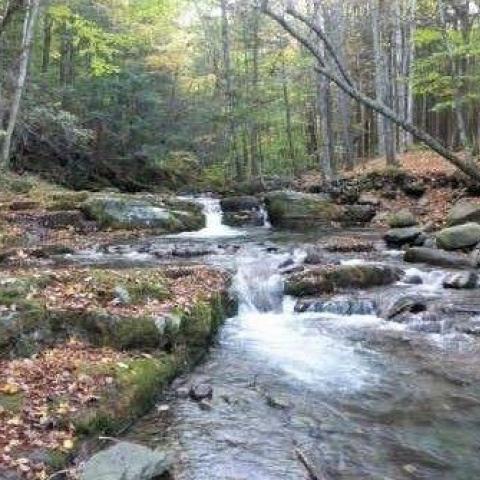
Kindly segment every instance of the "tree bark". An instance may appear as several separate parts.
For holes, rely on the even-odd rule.
[[[10,165],[10,155],[12,139],[17,120],[26,79],[31,51],[36,22],[40,5],[40,0],[28,0],[24,18],[22,40],[22,47],[19,62],[19,68],[17,77],[6,131],[3,139],[1,165],[2,169],[8,169]]]

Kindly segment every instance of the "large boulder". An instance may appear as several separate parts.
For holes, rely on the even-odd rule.
[[[164,199],[151,195],[130,195],[111,193],[103,193],[92,196],[81,205],[81,209],[90,219],[94,220],[103,227],[118,229],[152,229],[167,233],[195,230],[202,228],[205,224],[205,218],[199,206],[187,201],[175,199]]]
[[[259,227],[264,225],[265,221],[260,201],[255,196],[237,196],[235,197],[228,197],[221,200],[221,206],[223,213],[223,224],[234,227]]]
[[[407,244],[413,244],[422,234],[422,229],[415,227],[407,227],[405,228],[395,228],[390,230],[385,234],[384,239],[388,246],[395,247],[400,247]]]
[[[227,197],[221,200],[221,207],[223,212],[235,212],[253,210],[258,210],[261,208],[261,204],[257,198],[253,196],[236,196],[232,197]]]
[[[437,249],[422,247],[414,247],[407,250],[404,257],[404,261],[411,263],[425,263],[434,266],[448,268],[469,268],[473,267],[473,260],[467,256],[456,253],[443,251]]]
[[[300,272],[294,274],[287,278],[285,285],[285,292],[290,295],[299,296],[297,297],[320,295],[334,292],[338,290],[354,288],[368,288],[392,284],[401,279],[403,272],[398,268],[386,265],[372,264],[365,264],[363,265],[350,265],[328,266],[313,268]]]
[[[284,228],[304,228],[328,225],[335,221],[341,221],[343,217],[343,209],[324,196],[290,191],[276,191],[266,195],[265,200],[269,218],[273,226]]]
[[[87,462],[81,475],[81,480],[150,480],[157,479],[168,472],[169,462],[166,455],[160,451],[155,451],[143,446],[137,444],[126,442],[119,442],[113,446],[96,454]]]
[[[472,204],[474,203],[463,201],[465,202],[460,202],[455,205],[450,212],[447,218],[447,222],[449,226],[454,226],[463,224],[471,222],[480,223],[480,204]]]
[[[407,209],[403,209],[399,211],[391,214],[390,214],[388,218],[388,225],[392,228],[401,228],[412,227],[418,224],[416,217]]]
[[[466,249],[476,246],[480,241],[480,224],[474,223],[466,223],[466,224],[450,227],[442,230],[436,234],[437,245],[444,250],[453,250]]]

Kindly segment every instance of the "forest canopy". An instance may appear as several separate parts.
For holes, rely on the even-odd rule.
[[[461,0],[307,0],[298,2],[223,0],[71,0],[1,0],[3,14],[0,26],[1,70],[0,111],[4,168],[33,171],[76,188],[107,185],[134,191],[152,187],[178,188],[187,185],[221,190],[228,183],[274,175],[288,177],[313,169],[330,178],[374,156],[385,156],[389,165],[395,165],[397,155],[425,142],[401,126],[401,122],[415,126],[461,162],[466,159],[474,177],[480,138],[478,57],[480,53],[479,3]],[[319,70],[319,56],[327,59],[334,75],[348,72],[348,81],[363,95],[387,108],[400,122],[396,122],[352,96]],[[316,34],[312,26],[320,28],[328,40],[327,44]],[[287,28],[265,12],[266,8],[285,22]],[[314,53],[299,38],[312,42]],[[329,43],[337,58],[329,58]]]

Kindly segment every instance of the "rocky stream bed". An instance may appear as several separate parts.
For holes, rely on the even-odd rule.
[[[195,232],[170,233],[77,250],[55,257],[56,268],[135,270],[137,276],[146,269],[209,269],[225,277],[215,288],[221,289],[230,283],[230,295],[239,308],[221,327],[208,355],[192,372],[179,377],[158,397],[151,412],[123,428],[77,451],[73,463],[82,480],[143,480],[169,478],[181,480],[312,479],[474,479],[480,473],[478,420],[480,416],[480,395],[478,361],[480,353],[480,303],[476,253],[464,253],[479,243],[475,214],[463,212],[463,222],[452,221],[446,232],[434,234],[405,211],[389,219],[392,228],[386,235],[376,228],[356,226],[370,221],[375,214],[373,199],[366,199],[354,208],[332,204],[319,196],[289,192],[269,194],[265,199],[270,216],[256,200],[222,203],[213,199],[198,200],[206,215],[205,227]],[[154,338],[151,347],[185,359],[180,352],[190,350],[195,331],[181,331],[184,341],[176,345],[175,336]],[[113,329],[103,331],[109,348],[142,350],[142,342],[152,342],[152,334],[127,336],[135,345],[123,345]],[[176,322],[161,300],[150,306],[155,315]],[[339,218],[353,220],[350,227],[336,225]],[[206,339],[217,329],[217,324],[203,332]],[[130,291],[126,283],[126,293],[115,289],[115,299]],[[120,357],[115,362],[128,365],[129,358]],[[313,224],[301,223],[307,214]],[[201,281],[192,274],[192,283]]]

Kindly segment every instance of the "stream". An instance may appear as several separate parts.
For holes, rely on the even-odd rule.
[[[473,306],[480,304],[477,291],[444,290],[441,283],[448,270],[408,267],[397,252],[386,251],[377,232],[368,230],[315,232],[309,235],[290,232],[279,233],[269,228],[235,229],[222,225],[218,202],[208,198],[202,202],[208,219],[206,228],[198,232],[156,240],[160,245],[171,242],[209,249],[200,261],[228,268],[235,272],[233,291],[239,302],[239,315],[227,320],[207,358],[191,373],[177,380],[155,411],[138,422],[125,438],[175,452],[174,479],[181,480],[294,480],[313,478],[324,479],[444,479],[471,480],[480,476],[480,371],[478,367],[479,343],[476,336],[464,334],[453,328],[448,314],[433,326],[429,324],[401,324],[378,318],[374,303],[406,293],[421,293],[442,305]],[[341,296],[320,312],[295,313],[295,300],[284,295],[280,270],[285,263],[300,264],[303,259],[302,245],[312,240],[352,234],[374,240],[379,247],[372,254],[331,254],[341,263],[379,262],[395,264],[422,278],[422,285],[399,284]],[[111,252],[103,252],[97,260],[103,263],[123,261],[150,265],[160,260],[138,246],[122,246]],[[213,386],[213,400],[208,403],[198,403],[177,393],[202,382]],[[357,306],[355,314],[346,314],[345,301]],[[181,261],[197,262],[198,258]]]

